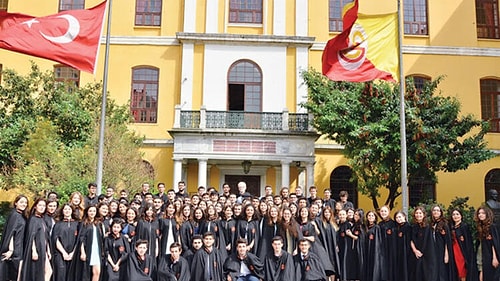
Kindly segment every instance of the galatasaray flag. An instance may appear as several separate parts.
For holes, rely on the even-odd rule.
[[[398,77],[398,25],[397,13],[378,15],[370,15],[358,14],[358,0],[352,4],[348,4],[344,10],[343,22],[344,24],[344,31],[328,41],[323,52],[322,61],[322,73],[331,80],[338,81],[363,82],[379,79],[396,82]]]
[[[43,17],[36,17],[14,13],[0,12],[0,48],[56,61],[83,71],[94,72],[101,34],[103,21],[106,8],[106,1],[90,9],[86,10],[68,10],[56,14]]]

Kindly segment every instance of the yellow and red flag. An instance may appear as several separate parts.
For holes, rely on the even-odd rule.
[[[358,13],[358,0],[356,0],[352,3],[345,6],[343,18],[344,31],[328,41],[323,52],[322,61],[322,73],[331,80],[338,81],[363,82],[378,79],[396,82],[398,78],[398,20],[397,13],[377,15],[366,15]]]

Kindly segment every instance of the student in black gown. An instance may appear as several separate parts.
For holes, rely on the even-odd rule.
[[[395,268],[395,280],[405,281],[409,280],[410,272],[410,268],[409,261],[412,254],[410,242],[412,237],[411,230],[411,225],[408,223],[406,214],[402,211],[397,211],[394,216],[394,219],[396,223],[395,234],[396,232],[396,256],[394,268]]]
[[[259,236],[259,219],[256,211],[254,206],[248,203],[243,209],[240,218],[237,223],[236,231],[236,235],[237,239],[242,238],[246,240],[248,244],[249,251],[255,254],[257,253],[258,245],[260,237]]]
[[[325,273],[325,270],[321,261],[323,257],[317,256],[314,252],[310,251],[310,241],[304,238],[300,238],[298,247],[300,252],[293,257],[294,263],[296,269],[295,274],[295,280],[300,281],[326,281],[327,277]]]
[[[187,260],[189,265],[193,264],[192,263],[193,258],[197,251],[201,249],[203,246],[203,236],[199,235],[200,234],[194,234],[192,238],[192,245],[186,252],[182,252],[182,256]]]
[[[479,246],[478,253],[478,260],[479,280],[489,281],[490,280],[500,280],[499,270],[500,244],[500,235],[497,227],[493,222],[494,216],[490,208],[482,206],[476,210],[474,218],[475,220],[478,233]]]
[[[232,207],[230,205],[226,205],[223,209],[223,213],[221,223],[221,231],[223,232],[225,241],[226,241],[226,247],[225,247],[228,253],[229,254],[232,250],[234,242],[235,244],[236,238],[236,222],[237,222],[234,218],[233,214],[234,214]]]
[[[448,223],[444,215],[442,208],[438,204],[431,206],[431,226],[433,233],[435,255],[436,257],[436,268],[438,277],[437,281],[448,281],[450,274],[450,264],[453,260],[453,253],[451,241],[451,235]]]
[[[297,250],[299,235],[299,227],[296,221],[290,208],[284,208],[281,213],[280,232],[281,230],[280,236],[283,237],[284,242],[283,249],[289,253],[293,255],[297,254]]]
[[[152,281],[156,280],[157,273],[156,260],[151,256],[147,254],[148,244],[147,240],[137,240],[135,243],[135,251],[128,255],[127,264],[127,273],[124,279],[126,281]]]
[[[474,250],[474,243],[469,226],[463,221],[462,211],[457,208],[451,209],[451,231],[454,262],[455,267],[451,270],[451,280],[464,281],[475,281],[479,280],[477,268],[476,252]]]
[[[111,233],[106,237],[104,241],[104,245],[105,257],[107,261],[106,268],[106,272],[104,280],[111,281],[117,281],[121,280],[125,278],[126,272],[126,261],[128,257],[130,250],[130,245],[126,238],[121,234],[123,222],[122,218],[114,218],[110,226],[111,228]]]
[[[392,281],[396,280],[394,276],[395,269],[394,268],[396,253],[396,236],[394,232],[396,225],[394,221],[390,216],[390,208],[385,205],[380,207],[379,212],[381,220],[378,224],[380,228],[382,237],[382,249],[380,258],[382,263],[382,280]]]
[[[253,254],[248,251],[247,243],[245,239],[239,238],[236,242],[236,251],[227,258],[224,263],[223,267],[224,275],[228,281],[258,281],[264,279],[264,267],[263,263],[257,256]]]
[[[295,281],[295,267],[292,255],[283,249],[284,244],[282,236],[274,236],[271,243],[273,251],[265,258],[264,263],[264,280],[269,281]]]
[[[135,208],[131,207],[129,207],[126,212],[126,218],[124,226],[122,232],[124,236],[127,240],[131,248],[135,247],[134,246],[133,243],[135,242],[136,238],[136,228],[138,223],[139,217],[139,210]],[[149,246],[153,247],[152,245]]]
[[[14,207],[7,218],[4,228],[0,245],[1,260],[0,261],[0,280],[17,280],[19,268],[23,253],[24,245],[24,238],[27,214],[28,198],[23,195],[18,195],[13,202]]]
[[[160,234],[159,226],[159,222],[156,217],[156,213],[152,204],[148,203],[144,206],[141,218],[138,220],[136,230],[135,239],[140,240],[147,240],[149,245],[148,250],[148,254],[155,258],[159,257],[158,256],[159,244],[159,232]]]
[[[317,220],[320,233],[319,237],[326,251],[331,263],[334,267],[336,276],[339,276],[340,272],[340,263],[337,248],[338,250],[337,239],[338,239],[337,234],[338,226],[335,220],[332,208],[325,206],[322,212],[319,220]]]
[[[198,281],[224,280],[223,269],[223,265],[227,256],[225,251],[221,251],[221,250],[214,247],[215,240],[215,236],[212,232],[208,232],[203,235],[203,242],[204,246],[199,250],[195,253],[191,266],[191,281]]]
[[[46,200],[42,198],[38,198],[34,203],[31,210],[30,217],[26,226],[23,260],[21,267],[19,279],[21,281],[49,281],[52,276],[52,268],[50,264],[51,255],[49,230],[44,221],[44,216],[46,209]]]
[[[159,220],[160,230],[160,251],[159,256],[170,254],[170,245],[175,242],[179,242],[178,239],[178,230],[177,223],[175,217],[175,205],[171,202],[167,202],[165,210],[165,216]]]
[[[200,224],[200,234],[204,235],[203,234],[207,232],[211,232],[215,234],[216,241],[214,246],[220,249],[225,249],[226,244],[224,235],[220,229],[220,220],[219,215],[214,205],[208,205],[205,214],[205,219]]]
[[[66,281],[68,277],[68,273],[70,268],[71,262],[73,259],[78,239],[79,227],[79,222],[73,209],[70,203],[62,205],[56,218],[56,223],[53,228],[52,235],[53,255],[54,281]]]
[[[271,243],[273,238],[280,233],[279,225],[279,210],[277,206],[272,206],[268,208],[267,213],[263,221],[262,228],[262,233],[257,254],[258,257],[263,261],[267,255],[273,252]]]
[[[377,223],[377,214],[373,211],[368,211],[366,215],[366,230],[365,249],[363,273],[363,280],[370,281],[381,281],[381,272],[382,270],[380,261],[382,237],[380,230],[380,228]]]
[[[179,239],[182,246],[182,252],[187,251],[191,246],[191,241],[193,234],[194,236],[193,229],[193,225],[191,224],[193,216],[193,210],[190,204],[184,204],[181,208],[178,221],[180,223],[179,230]]]
[[[47,205],[46,210],[44,216],[44,220],[48,228],[49,235],[52,235],[52,230],[56,222],[56,216],[57,210],[59,206],[57,199],[47,199]]]
[[[413,213],[412,238],[410,244],[413,252],[411,264],[413,265],[412,274],[410,274],[410,280],[415,281],[436,281],[437,279],[436,262],[432,231],[427,220],[425,209],[421,206],[416,206]]]
[[[158,281],[190,281],[191,277],[190,272],[190,266],[188,262],[185,258],[181,256],[182,248],[181,244],[177,242],[170,245],[170,254],[161,257],[158,263],[157,276],[158,274]]]

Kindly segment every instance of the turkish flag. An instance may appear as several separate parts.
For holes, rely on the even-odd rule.
[[[0,48],[22,53],[42,58],[50,59],[86,72],[94,72],[100,41],[104,16],[106,8],[106,0],[104,2],[90,9],[84,10],[68,10],[52,15],[41,17],[36,17],[15,13],[0,12]]]

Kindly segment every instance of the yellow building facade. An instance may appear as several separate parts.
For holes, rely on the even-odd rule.
[[[121,104],[130,103],[135,122],[130,128],[145,136],[143,151],[145,159],[155,168],[155,183],[164,182],[175,188],[178,181],[185,180],[189,192],[196,192],[198,186],[213,186],[219,189],[224,182],[229,182],[235,191],[238,180],[247,181],[251,193],[262,195],[265,185],[271,185],[277,194],[282,187],[317,186],[321,195],[324,188],[332,188],[334,196],[341,189],[347,189],[360,207],[371,208],[371,201],[356,191],[356,186],[348,182],[350,171],[342,154],[342,147],[319,136],[309,123],[312,117],[299,104],[306,100],[307,90],[299,73],[309,68],[321,69],[321,55],[326,42],[341,30],[341,7],[347,0],[113,0],[112,7],[108,86],[109,96]],[[487,135],[490,150],[500,151],[500,129],[498,125],[500,101],[500,38],[498,22],[498,0],[454,1],[407,0],[403,2],[404,37],[402,42],[404,75],[426,80],[444,74],[446,78],[439,87],[443,94],[456,97],[461,101],[463,113],[473,113],[477,118],[492,119],[492,132]],[[447,205],[455,196],[469,196],[471,205],[476,206],[485,201],[485,189],[500,187],[500,177],[496,177],[500,163],[500,158],[496,157],[483,163],[471,166],[468,170],[452,174],[439,173],[439,182],[434,186],[424,182],[410,190],[412,202],[428,196]],[[100,0],[45,0],[42,5],[39,0],[3,0],[0,9],[37,16],[53,14],[65,9],[89,8],[99,4]],[[54,62],[0,50],[0,62],[3,68],[13,68],[21,73],[29,71],[31,59],[44,69],[52,69],[64,79],[64,67]],[[396,12],[397,0],[360,0],[360,13],[372,14]],[[103,80],[104,40],[103,36],[96,74],[78,73],[79,84]]]

